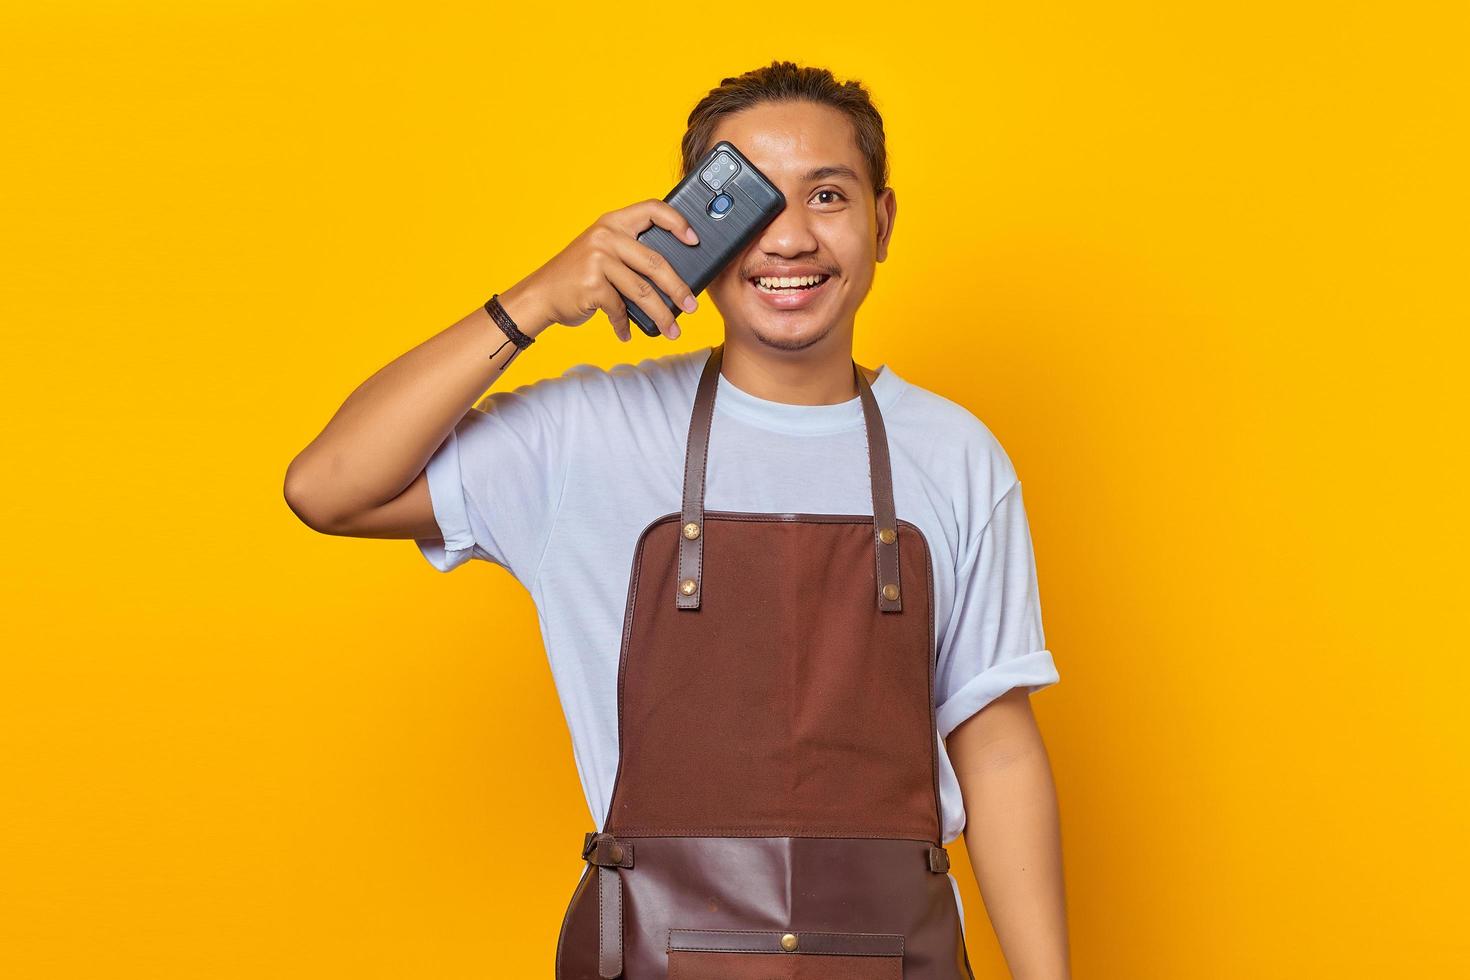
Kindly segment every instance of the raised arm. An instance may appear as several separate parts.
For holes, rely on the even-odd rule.
[[[483,307],[478,309],[382,367],[354,390],[317,437],[289,463],[283,492],[288,506],[305,524],[323,533],[382,538],[438,538],[423,469],[434,452],[479,397],[498,380],[516,350]],[[684,308],[693,310],[693,295],[664,257],[636,240],[636,235],[655,223],[692,245],[698,240],[683,215],[662,200],[647,200],[603,215],[547,263],[502,293],[499,301],[524,333],[535,336],[553,324],[581,325],[602,308],[622,341],[632,337],[622,295],[630,297],[654,318],[666,338],[678,335],[672,316],[639,273],[651,277],[671,298],[688,298]]]

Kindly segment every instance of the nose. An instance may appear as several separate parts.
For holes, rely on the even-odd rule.
[[[757,247],[766,253],[790,257],[814,251],[817,245],[809,215],[805,208],[788,204],[763,230],[757,241]],[[788,200],[793,199],[793,195],[787,194]]]

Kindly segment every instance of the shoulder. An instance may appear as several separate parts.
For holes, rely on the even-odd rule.
[[[706,346],[690,350],[679,351],[633,361],[616,363],[604,371],[605,383],[620,397],[636,397],[644,395],[665,399],[692,398],[701,372],[711,349]]]
[[[971,505],[986,512],[1018,482],[1018,475],[1006,450],[992,429],[966,405],[910,381],[905,381],[904,390],[893,406],[894,420],[900,431],[898,435],[916,456],[916,462],[929,474],[959,491],[966,490]]]
[[[607,367],[590,363],[575,364],[556,374],[490,392],[475,407],[485,412],[523,404],[559,413],[584,408],[595,412],[612,411],[636,414],[643,410],[664,408],[682,397],[691,397],[709,349],[705,347],[617,363]]]

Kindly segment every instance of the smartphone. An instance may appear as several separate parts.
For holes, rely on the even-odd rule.
[[[753,239],[783,210],[787,202],[782,192],[731,143],[722,139],[703,157],[699,164],[662,199],[684,215],[693,227],[700,241],[691,246],[657,224],[636,236],[638,241],[663,255],[697,297],[731,260],[743,253]],[[661,336],[656,322],[641,308],[624,296],[629,317],[649,336]],[[675,317],[684,312],[650,277],[639,273],[653,288],[657,296]]]

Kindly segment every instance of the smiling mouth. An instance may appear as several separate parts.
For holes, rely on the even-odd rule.
[[[760,276],[748,277],[748,281],[763,293],[774,294],[797,293],[817,287],[826,282],[831,277],[824,274],[819,275],[792,277],[764,277]]]

